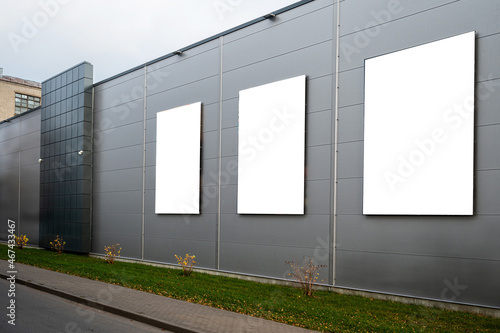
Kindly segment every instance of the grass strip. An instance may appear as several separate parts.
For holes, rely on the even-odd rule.
[[[181,270],[158,267],[136,263],[120,262],[109,264],[104,260],[87,256],[66,253],[59,255],[53,251],[25,248],[16,250],[16,262],[113,284],[195,303],[201,304],[323,332],[500,332],[500,319],[473,314],[379,300],[359,296],[343,295],[326,291],[316,291],[313,297],[306,297],[300,289],[290,287],[252,282],[239,279],[194,272],[191,276],[183,276]],[[7,260],[7,246],[0,243],[0,259]]]

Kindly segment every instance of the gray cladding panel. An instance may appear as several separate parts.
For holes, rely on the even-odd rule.
[[[239,126],[238,125],[238,107],[239,99],[237,98],[232,98],[234,99],[230,99],[223,101],[222,108],[222,129]]]
[[[31,149],[35,148],[39,150],[40,148],[40,130],[38,129],[26,134],[23,133],[23,135],[21,138],[21,149],[24,150]]]
[[[171,65],[161,67],[155,66],[159,69],[153,70],[148,68],[147,83],[147,90],[149,96],[178,87],[185,85],[210,77],[219,75],[220,69],[220,51],[218,47],[203,53],[192,56],[186,55],[180,56],[178,61]]]
[[[112,128],[102,131],[96,130],[94,134],[94,151],[98,152],[120,148],[132,146],[140,144],[142,145],[143,141],[143,135],[144,127],[142,122],[138,122],[132,124],[114,128]]]
[[[339,215],[337,222],[337,233],[343,236],[338,241],[337,248],[343,251],[374,252],[408,255],[408,260],[414,260],[413,255],[435,257],[471,258],[494,261],[500,261],[500,243],[495,232],[497,225],[497,218],[493,216],[476,216],[472,218],[464,216],[418,216],[406,217],[403,222],[399,216],[379,216]]]
[[[206,159],[201,161],[201,186],[210,186],[217,185],[218,183],[219,174],[218,169],[219,163],[218,159]],[[224,182],[221,177],[221,183],[224,184]]]
[[[220,176],[221,180],[221,186],[232,185],[237,185],[238,169],[238,156],[230,156],[228,157],[223,157],[221,160],[221,172]]]
[[[94,182],[94,193],[111,192],[133,191],[137,191],[142,190],[143,181],[142,178],[142,167],[140,168],[134,168],[118,170],[114,170],[102,172],[94,172],[93,176]]]
[[[362,196],[363,178],[350,178],[348,179],[338,179],[337,196],[337,213],[341,215],[350,215],[354,214],[361,215],[362,213]],[[338,237],[343,237],[340,233]]]
[[[306,257],[314,257],[317,252],[317,248],[309,248],[289,247],[266,245],[261,245],[221,242],[221,256],[220,269],[226,271],[245,273],[262,276],[289,279],[289,266],[284,263],[288,260],[301,261]],[[319,281],[328,281],[328,268],[324,268],[319,271]],[[318,264],[323,264],[328,265],[328,256],[317,256],[321,260],[317,260]]]
[[[20,135],[21,126],[19,118],[17,119],[7,123],[0,124],[0,143],[16,138]],[[2,154],[1,151],[0,154]]]
[[[340,143],[363,140],[364,132],[363,134],[364,126],[364,105],[355,105],[353,106],[339,108],[339,119],[338,138],[338,142]]]
[[[25,234],[29,239],[29,244],[38,245],[39,227],[40,177],[40,166],[38,162],[40,155],[40,111],[34,111],[9,122],[0,125],[0,138],[4,139],[0,144],[0,199],[0,220],[5,221],[9,219],[16,221],[16,235]],[[0,240],[7,240],[7,223],[1,223],[0,228]]]
[[[309,78],[307,82],[306,106],[306,112],[310,113],[319,111],[330,110],[332,109],[333,81],[334,77],[331,74],[315,78]]]
[[[0,156],[9,154],[13,154],[17,153],[20,149],[21,145],[21,138],[19,137],[14,137],[1,142],[1,151]]]
[[[272,58],[330,40],[332,39],[333,23],[333,11],[331,6],[324,9],[305,14],[290,20],[283,20],[281,16],[275,25],[268,28],[232,42],[224,43],[223,71],[228,71]],[[255,49],[259,52],[247,52],[251,49]],[[283,38],[283,36],[293,36],[293,38]]]
[[[94,113],[94,131],[108,131],[118,127],[131,124],[142,121],[144,116],[143,112],[144,106],[143,99],[139,99],[132,102],[119,105],[115,107],[103,110],[97,110]]]
[[[310,215],[306,216],[300,215],[293,216],[275,215],[238,215],[234,213],[232,214],[223,214],[221,221],[221,238],[223,242],[240,244],[278,246],[287,246],[301,248],[320,248],[324,245],[320,238],[329,234],[329,215]]]
[[[33,111],[28,114],[24,115],[21,124],[21,130],[23,134],[26,134],[31,133],[36,131],[40,131],[41,121],[41,112],[39,111]]]
[[[500,105],[500,79],[487,79],[476,84],[476,125],[500,124],[500,112],[498,112],[498,105]]]
[[[311,180],[329,180],[331,175],[331,149],[332,149],[330,145],[322,145],[320,146],[308,147],[306,151],[306,181]]]
[[[103,212],[117,214],[141,214],[142,210],[142,191],[129,191],[125,192],[96,193],[93,194],[93,209],[94,215]]]
[[[399,20],[392,21],[379,27],[375,30],[358,32],[341,37],[341,46],[340,69],[345,70],[363,66],[364,59],[416,46],[471,31],[476,31],[476,36],[481,37],[498,32],[500,28],[500,23],[493,13],[498,11],[498,3],[490,0],[484,1],[479,6],[477,2],[468,0],[466,1],[453,1],[448,4],[429,11],[421,12]],[[486,68],[491,61],[487,58],[483,62],[481,49],[488,49],[494,46],[499,37],[488,37],[478,43],[478,63],[482,64],[477,66],[478,76],[485,76],[493,71],[498,75],[499,70],[492,67]],[[365,22],[346,19],[343,20],[361,25]],[[411,31],[411,35],[407,34],[409,27],[420,27]],[[372,10],[376,11],[380,8],[375,4]],[[488,51],[488,55],[494,55],[498,50],[492,52]],[[405,4],[421,2],[405,1]],[[346,1],[345,4],[353,4],[353,1]],[[374,3],[370,2],[369,7]]]
[[[478,170],[488,170],[493,169],[500,170],[500,153],[498,153],[498,147],[500,140],[500,124],[495,125],[475,127],[475,138],[476,136],[475,144],[475,168]],[[495,151],[497,151],[497,153],[491,153]]]
[[[332,0],[315,0],[315,1],[307,3],[307,5],[300,6],[296,8],[291,11],[284,12],[275,17],[274,20],[263,20],[258,23],[245,28],[234,32],[226,36],[224,36],[224,40],[228,43],[255,34],[272,27],[276,26],[276,24],[286,23],[289,21],[306,14],[320,10],[324,10],[325,7],[329,7],[332,11]],[[333,3],[337,3],[334,0]]]
[[[338,178],[340,179],[344,178],[363,177],[363,141],[357,141],[355,142],[342,143],[338,144]]]
[[[327,215],[331,213],[330,201],[331,184],[329,179],[327,180],[313,180],[305,182],[305,215],[314,215],[316,214]]]
[[[203,44],[191,49],[184,51],[182,55],[174,55],[155,63],[148,66],[148,73],[162,69],[163,67],[170,66],[176,64],[185,59],[190,59],[196,56],[201,56],[205,53],[219,47],[220,43],[220,39],[216,39]]]
[[[227,185],[221,186],[220,195],[220,200],[221,214],[236,214],[237,210],[237,185],[231,185]]]
[[[349,0],[341,3],[340,11],[342,15],[350,19],[343,20],[340,28],[341,36],[369,28],[374,32],[376,31],[373,27],[385,24],[389,22],[420,13],[420,12],[454,2],[456,0],[422,0],[418,1],[382,0],[371,0],[369,3],[362,0]]]
[[[500,292],[500,287],[496,281],[500,273],[500,265],[494,262],[462,258],[447,258],[428,256],[413,256],[403,255],[380,253],[371,253],[348,251],[337,251],[336,261],[337,285],[344,287],[355,288],[430,298],[438,300],[451,301],[494,306],[500,306],[498,296]],[[461,289],[453,291],[450,286],[461,285]]]
[[[206,214],[194,215],[174,215],[164,214],[166,215],[148,214],[145,217],[145,235],[148,237],[164,238],[166,243],[173,239],[179,239],[199,241],[205,241],[209,242],[214,241],[214,237],[216,234],[217,215],[206,213]]]
[[[307,79],[313,79],[331,74],[333,71],[333,44],[331,40],[315,45],[263,61],[223,73],[223,100],[237,98],[240,90],[241,90],[301,75],[307,75]],[[247,50],[235,49],[235,58],[243,55]],[[237,50],[239,54],[236,54]]]
[[[500,186],[500,170],[489,170],[485,171],[475,171],[475,193],[474,210],[475,214],[485,214],[500,215],[500,206],[498,202]],[[500,233],[500,225],[497,228],[497,234]]]
[[[213,76],[187,85],[178,87],[152,95],[148,95],[147,100],[147,119],[155,118],[157,112],[166,110],[202,101],[204,106],[218,102],[219,98],[219,87],[220,85],[218,76]]]
[[[122,76],[120,76],[112,80],[98,85],[94,88],[97,99],[97,93],[100,93],[105,90],[110,89],[116,86],[122,85],[126,85],[129,81],[142,77],[144,81],[144,69],[142,68]]]
[[[232,127],[234,128],[230,128],[222,129],[222,156],[225,157],[230,156],[234,156],[238,154],[238,128],[236,127]]]
[[[94,172],[99,172],[115,170],[134,168],[142,167],[143,161],[142,152],[143,154],[143,146],[139,144],[136,145],[120,148],[113,149],[94,153]]]
[[[94,215],[93,220],[93,224],[92,233],[97,237],[102,234],[114,234],[121,235],[136,236],[140,234],[142,229],[142,218],[141,214],[137,214],[107,213],[105,210]]]
[[[341,87],[339,90],[339,108],[356,105],[364,103],[364,67],[353,69],[352,70],[344,71],[339,73],[339,87]]]
[[[0,170],[5,170],[19,167],[19,152],[11,152],[13,153],[6,154],[2,156],[1,154],[0,156]],[[0,145],[0,148],[3,148],[3,145]]]
[[[40,191],[39,172],[37,172],[38,178],[32,181],[26,181],[26,175],[22,172],[21,177],[22,181],[20,191],[21,189],[20,198],[20,215],[19,219],[20,223],[18,232],[27,235],[30,244],[38,244],[39,230],[39,217],[40,195]]]
[[[306,114],[306,147],[318,146],[319,145],[331,144],[334,130],[332,127],[332,114],[330,109],[325,111],[315,112]],[[308,150],[306,149],[306,155]]]
[[[13,220],[17,223],[19,223],[18,209],[18,205],[19,185],[17,181],[13,182],[6,182],[7,177],[17,177],[13,179],[18,179],[17,169],[15,169],[11,172],[0,172],[0,178],[2,181],[2,186],[0,186],[0,196],[2,199],[0,203],[0,218],[5,222],[0,224],[0,237],[3,241],[7,241],[8,237],[8,226],[7,221],[8,219]]]
[[[20,152],[20,161],[21,165],[31,165],[35,164],[39,165],[38,161],[40,157],[40,147],[38,143],[38,147],[31,148]],[[39,138],[37,142],[40,142]]]

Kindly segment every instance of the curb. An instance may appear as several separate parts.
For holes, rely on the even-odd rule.
[[[111,306],[106,304],[80,297],[61,291],[33,282],[30,280],[23,280],[16,277],[16,283],[44,292],[78,303],[100,310],[104,311],[130,319],[159,328],[168,330],[177,333],[204,333],[204,332],[185,327],[165,321],[161,321],[148,316]],[[6,279],[10,276],[0,272],[0,278]]]

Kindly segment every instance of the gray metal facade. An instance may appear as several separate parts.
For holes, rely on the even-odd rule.
[[[0,222],[0,240],[7,240],[8,236],[7,219],[16,221],[16,230],[17,235],[21,234],[28,235],[30,244],[39,244],[39,203],[40,169],[38,161],[40,154],[40,136],[41,116],[40,109],[38,109],[0,123]]]
[[[274,19],[263,20],[188,49],[181,54],[168,57],[96,84],[94,88],[94,111],[92,252],[103,253],[104,246],[117,242],[122,245],[122,256],[175,264],[174,254],[196,254],[199,267],[260,276],[287,278],[285,261],[310,256],[328,267],[321,270],[322,283],[349,288],[500,308],[500,287],[497,282],[500,275],[500,204],[500,150],[500,68],[496,63],[500,57],[500,2],[493,0],[421,0],[343,0],[315,0],[281,13]],[[475,30],[476,34],[475,206],[473,216],[362,216],[364,59],[374,57]],[[238,91],[299,75],[307,75],[305,214],[301,216],[271,215],[240,215],[236,213],[238,134]],[[161,111],[202,101],[201,182],[201,215],[156,215],[154,211],[156,114]],[[0,134],[3,141],[6,124],[0,124]],[[10,168],[2,166],[2,175],[10,172]],[[5,200],[2,177],[2,206]]]

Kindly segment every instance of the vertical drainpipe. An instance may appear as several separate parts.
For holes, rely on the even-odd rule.
[[[219,149],[218,156],[219,154],[218,173],[218,201],[217,214],[216,237],[216,269],[219,270],[220,268],[220,237],[221,215],[221,190],[222,152],[222,114],[223,84],[223,42],[224,36],[220,36],[220,69],[219,76],[220,74],[219,109]]]
[[[339,91],[339,79],[340,35],[340,0],[337,0],[337,4],[336,11],[337,9],[336,24],[336,34],[335,38],[336,42],[335,59],[335,88],[334,111],[334,151],[332,163],[333,189],[331,198],[332,202],[332,224],[330,233],[331,255],[330,264],[332,268],[330,271],[330,280],[335,287],[336,283],[336,272],[335,268],[336,258],[337,236],[337,197],[338,181],[337,177],[338,161],[338,144],[339,112],[338,108],[339,102],[338,103]]]
[[[147,100],[147,67],[145,64],[144,69],[144,97],[143,106],[144,104],[143,111],[143,155],[142,178],[142,201],[141,224],[141,260],[144,260],[145,236],[145,183],[146,179],[145,175],[146,171],[146,122]]]

